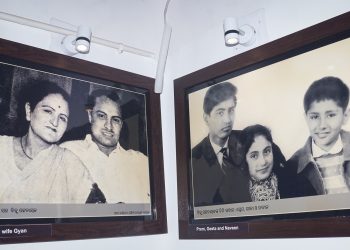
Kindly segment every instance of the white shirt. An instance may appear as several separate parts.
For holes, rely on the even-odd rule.
[[[333,146],[329,151],[326,151],[321,148],[315,144],[314,140],[312,140],[312,156],[315,158],[319,157],[323,155],[330,154],[336,154],[340,152],[343,148],[343,144],[339,135],[338,138],[336,142]]]
[[[218,161],[221,167],[223,160],[223,153],[219,151],[221,150],[221,149],[226,147],[227,149],[227,153],[229,156],[228,140],[228,138],[226,141],[223,147],[221,147],[216,144],[210,140],[210,136],[209,138],[210,142],[215,154],[216,154]]]
[[[79,157],[89,170],[92,177],[106,197],[107,203],[116,203],[120,202],[127,203],[150,203],[150,191],[149,172],[148,157],[139,152],[132,150],[126,150],[118,144],[117,146],[108,156],[101,152],[95,142],[92,141],[91,135],[88,134],[84,140],[70,141],[61,144],[61,147],[67,148]]]

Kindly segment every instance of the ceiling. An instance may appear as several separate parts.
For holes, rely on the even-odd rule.
[[[83,24],[90,26],[94,36],[117,42],[121,42],[131,46],[157,53],[160,45],[163,26],[163,14],[166,0],[74,0],[62,0],[58,1],[54,0],[0,0],[0,11],[39,21],[65,27],[72,25],[77,26]],[[237,4],[238,0],[171,0],[168,9],[167,19],[173,29],[173,43],[176,38],[179,43],[186,43],[193,40],[199,39],[200,34],[213,25],[221,27],[223,18],[229,15],[234,15],[241,12],[246,13],[257,8],[255,0],[248,0],[243,4]]]

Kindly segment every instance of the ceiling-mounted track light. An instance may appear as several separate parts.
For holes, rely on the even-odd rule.
[[[65,37],[62,41],[62,46],[63,44],[64,49],[68,54],[73,55],[79,53],[87,54],[90,50],[91,34],[91,29],[88,27],[83,25],[78,27],[77,34],[75,35],[69,35]]]
[[[254,28],[250,25],[243,25],[240,27],[237,26],[237,22],[235,18],[231,17],[228,17],[224,19],[223,27],[224,29],[224,34],[225,42],[226,46],[230,47],[235,46],[239,44],[246,46],[248,46],[254,43],[255,41],[255,36],[256,32]]]

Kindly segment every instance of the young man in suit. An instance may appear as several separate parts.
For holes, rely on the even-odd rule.
[[[204,100],[203,109],[204,113],[203,117],[210,133],[197,145],[192,150],[192,194],[194,206],[201,206],[243,202],[251,201],[248,188],[248,179],[241,169],[241,166],[244,161],[244,157],[241,152],[241,147],[239,143],[239,137],[240,131],[236,131],[232,130],[237,102],[236,96],[237,90],[235,86],[228,82],[224,82],[210,87],[206,93]]]

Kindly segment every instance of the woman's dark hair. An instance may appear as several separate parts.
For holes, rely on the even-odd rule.
[[[249,126],[242,130],[241,134],[240,139],[242,146],[244,154],[245,155],[248,153],[249,149],[253,143],[256,137],[260,135],[265,137],[272,145],[273,143],[272,136],[270,130],[266,127],[262,125],[258,124],[250,126]]]
[[[63,98],[69,105],[70,97],[66,91],[60,87],[55,83],[48,80],[36,79],[29,79],[23,88],[19,90],[17,97],[18,98],[17,107],[16,136],[21,136],[25,135],[28,131],[29,123],[26,119],[25,106],[26,103],[29,103],[32,112],[34,110],[37,104],[47,96],[51,94],[60,94]]]
[[[246,159],[246,155],[254,141],[257,136],[263,136],[271,143],[274,162],[273,169],[274,172],[279,168],[281,164],[285,164],[286,160],[278,146],[274,144],[271,133],[270,129],[262,125],[258,124],[250,126],[249,126],[244,129],[241,131],[240,140],[244,157]],[[249,174],[248,165],[246,161],[246,160],[244,160],[245,164],[243,164],[243,170],[248,174]]]

